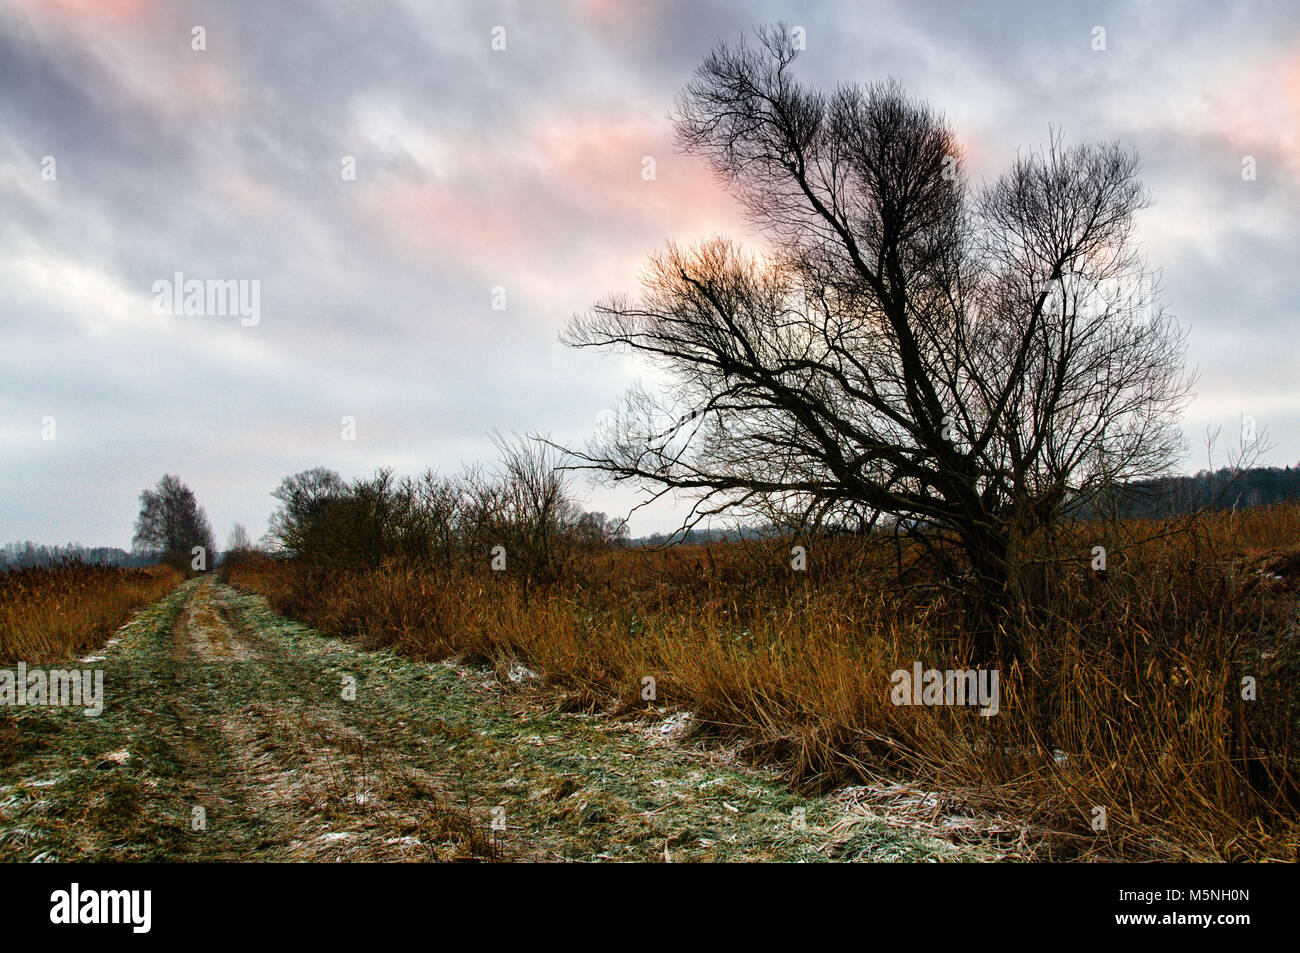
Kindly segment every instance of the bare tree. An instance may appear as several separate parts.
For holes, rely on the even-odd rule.
[[[1046,149],[1020,157],[1005,175],[980,191],[967,188],[958,141],[939,115],[892,83],[814,91],[794,79],[788,31],[779,26],[758,31],[759,45],[718,46],[679,98],[675,119],[682,147],[708,159],[770,241],[770,252],[750,255],[721,237],[687,250],[672,246],[651,261],[640,300],[611,296],[571,322],[563,338],[574,347],[627,348],[651,359],[671,382],[665,392],[630,391],[612,422],[579,456],[579,465],[638,482],[655,494],[684,490],[698,496],[687,522],[740,507],[782,516],[800,524],[874,525],[880,516],[957,541],[975,584],[990,605],[1015,595],[1020,542],[1105,483],[1160,473],[1181,442],[1175,422],[1187,392],[1182,332],[1158,304],[1155,278],[1133,240],[1133,217],[1147,203],[1135,157],[1112,145],[1066,147],[1055,134]]]
[[[241,553],[253,549],[253,545],[245,527],[241,524],[235,523],[228,537],[225,549],[225,553]]]
[[[214,536],[204,510],[199,506],[192,491],[174,475],[164,475],[155,488],[143,490],[140,496],[140,511],[136,522],[133,547],[137,553],[146,554],[183,569],[193,566],[193,547],[203,547],[205,560],[215,557]]]
[[[292,554],[301,554],[311,547],[310,535],[314,525],[314,519],[330,502],[343,498],[348,492],[347,485],[336,471],[321,467],[317,467],[284,478],[272,495],[281,504],[271,517],[265,541],[279,551]]]
[[[559,563],[571,532],[580,517],[580,511],[570,498],[567,473],[562,470],[558,454],[547,441],[516,436],[508,439],[495,432],[491,438],[501,457],[496,480],[498,507],[491,525],[500,543],[522,560],[524,575],[540,582],[557,577],[561,570]]]

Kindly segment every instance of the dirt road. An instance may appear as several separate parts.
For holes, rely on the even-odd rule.
[[[76,666],[104,669],[104,713],[94,718],[72,708],[0,708],[0,859],[57,861],[342,860],[896,860],[967,859],[943,842],[847,811],[842,800],[799,797],[773,773],[737,764],[725,752],[678,739],[671,727],[559,712],[527,684],[451,663],[426,664],[329,640],[272,612],[263,601],[206,578],[190,582],[136,616],[100,654]]]

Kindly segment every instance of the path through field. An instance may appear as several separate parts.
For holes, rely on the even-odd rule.
[[[902,860],[965,859],[947,843],[858,816],[851,825],[840,801],[797,796],[771,772],[737,764],[722,751],[664,739],[653,726],[556,711],[543,696],[482,671],[450,663],[423,664],[385,652],[369,652],[332,640],[273,613],[263,601],[206,578],[189,582],[136,616],[90,666],[104,669],[105,709],[97,718],[66,708],[0,708],[0,860],[531,860]]]

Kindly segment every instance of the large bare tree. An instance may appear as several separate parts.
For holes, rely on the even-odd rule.
[[[150,555],[178,568],[185,569],[194,565],[194,547],[203,547],[203,564],[215,556],[214,536],[205,511],[198,505],[195,495],[178,477],[169,474],[163,476],[155,487],[141,492],[139,513],[136,521],[133,548],[138,553]]]
[[[1187,389],[1183,334],[1158,303],[1155,279],[1134,239],[1134,215],[1148,203],[1135,157],[1116,145],[1066,146],[1056,134],[1041,151],[1020,156],[1002,178],[977,190],[967,185],[959,142],[940,116],[892,83],[842,86],[829,93],[804,86],[793,74],[794,51],[783,26],[758,30],[758,44],[721,45],[708,56],[678,100],[675,119],[681,146],[707,159],[768,239],[760,255],[720,237],[686,250],[672,245],[649,263],[640,299],[612,296],[572,320],[563,338],[576,347],[627,348],[652,360],[668,384],[654,393],[637,387],[584,453],[580,463],[656,492],[689,491],[698,497],[691,520],[739,507],[810,523],[871,524],[884,514],[897,524],[943,531],[958,542],[977,586],[995,602],[1015,588],[1018,543],[1103,484],[1162,472],[1181,441],[1176,423]]]

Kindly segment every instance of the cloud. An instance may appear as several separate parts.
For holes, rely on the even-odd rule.
[[[719,188],[703,161],[678,153],[667,117],[676,94],[710,46],[780,17],[805,27],[809,47],[796,68],[809,83],[871,82],[893,76],[944,111],[959,132],[977,186],[1060,125],[1071,140],[1118,139],[1141,152],[1156,201],[1141,229],[1202,370],[1201,397],[1189,416],[1189,434],[1234,408],[1261,408],[1283,463],[1300,457],[1295,360],[1286,356],[1300,280],[1290,261],[1300,235],[1300,11],[1281,4],[1229,10],[1208,2],[1171,8],[1103,2],[1044,8],[1040,3],[746,5],[706,2],[397,5],[121,0],[22,0],[0,16],[0,329],[0,455],[0,536],[122,544],[128,541],[138,490],[175,471],[194,486],[223,536],[235,520],[260,533],[280,476],[321,463],[360,476],[378,465],[449,468],[489,454],[488,429],[547,430],[578,442],[642,369],[633,360],[565,350],[555,338],[568,316],[610,291],[635,291],[640,265],[669,239],[685,243],[720,232],[756,243],[736,202]],[[180,271],[197,278],[260,280],[263,321],[250,329],[230,319],[157,317],[150,308],[152,282]],[[661,508],[637,515],[634,532],[666,528],[673,515]],[[626,492],[594,489],[591,498],[608,511],[631,504]],[[58,440],[38,439],[44,415],[59,419]],[[358,440],[342,441],[339,420],[356,416]],[[491,50],[492,27],[507,28],[507,50]],[[1257,157],[1256,180],[1240,177],[1244,154]],[[1107,50],[1092,49],[1093,26],[1107,28]],[[206,28],[206,51],[191,49],[193,26]],[[506,311],[492,310],[493,288],[507,289]],[[44,156],[56,158],[57,179],[42,178]],[[356,180],[341,176],[344,156],[356,160]]]
[[[84,20],[119,22],[123,21],[134,22],[142,21],[151,10],[150,0],[21,0],[21,4],[37,14]]]

